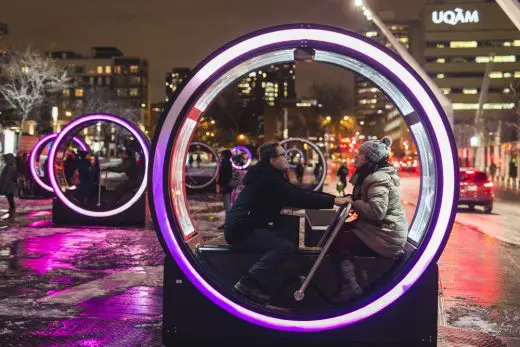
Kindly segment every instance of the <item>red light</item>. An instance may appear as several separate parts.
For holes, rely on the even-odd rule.
[[[492,188],[494,186],[493,182],[488,182],[484,184],[484,187],[488,188]]]

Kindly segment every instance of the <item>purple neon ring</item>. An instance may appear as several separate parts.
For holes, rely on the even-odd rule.
[[[247,168],[251,164],[252,160],[252,154],[250,150],[247,147],[243,146],[239,145],[241,146],[236,146],[233,148],[231,150],[232,153],[235,153],[240,150],[240,151],[245,152],[248,156],[246,163],[241,166],[234,163],[234,162],[231,158],[231,163],[234,168],[239,170],[243,170]]]
[[[295,24],[261,30],[236,40],[214,53],[196,68],[190,80],[185,83],[165,110],[154,141],[153,163],[150,180],[154,185],[150,186],[152,215],[159,229],[158,234],[165,248],[195,287],[216,304],[228,312],[249,322],[272,329],[304,332],[328,330],[352,324],[371,316],[382,310],[403,295],[418,279],[432,262],[438,259],[447,241],[454,219],[458,189],[457,165],[453,135],[446,117],[440,105],[426,85],[414,71],[398,57],[383,47],[373,43],[363,36],[342,29],[321,25]],[[164,175],[168,175],[168,167],[164,162],[171,147],[176,148],[178,136],[189,137],[182,132],[187,110],[195,95],[205,88],[205,82],[231,66],[243,57],[258,53],[275,51],[276,47],[288,47],[311,46],[315,43],[327,47],[327,50],[345,56],[354,56],[378,71],[400,88],[419,110],[419,116],[430,138],[431,146],[435,169],[435,198],[432,208],[431,216],[426,225],[428,232],[417,252],[417,259],[402,278],[386,292],[364,306],[351,312],[329,318],[309,320],[296,320],[280,318],[257,312],[245,307],[225,296],[212,286],[197,270],[192,263],[192,258],[185,255],[186,250],[179,236],[183,229],[180,217],[171,215],[166,198],[170,199],[168,181]],[[176,141],[172,144],[170,137],[173,130]],[[191,121],[188,125],[191,132],[194,126]],[[173,153],[172,155],[185,155],[185,153]]]
[[[137,128],[127,121],[114,115],[106,114],[91,114],[79,117],[74,120],[65,126],[59,134],[57,138],[54,142],[49,153],[49,165],[48,170],[50,182],[57,198],[64,203],[67,207],[80,214],[95,218],[104,218],[116,215],[126,210],[136,203],[145,192],[147,184],[147,178],[149,163],[149,150],[146,138]],[[115,209],[106,211],[93,211],[81,208],[70,201],[61,190],[54,169],[57,151],[68,134],[79,127],[87,125],[94,122],[104,122],[102,121],[116,124],[126,129],[137,139],[143,150],[145,160],[145,174],[142,183],[134,196],[129,201]]]
[[[39,186],[47,191],[52,192],[54,191],[53,188],[41,180],[36,171],[36,156],[38,156],[42,148],[48,143],[56,138],[58,134],[57,133],[53,133],[45,136],[38,140],[38,141],[33,148],[30,155],[29,160],[29,166],[32,177]],[[87,145],[77,137],[73,137],[73,141],[84,151],[90,151]]]

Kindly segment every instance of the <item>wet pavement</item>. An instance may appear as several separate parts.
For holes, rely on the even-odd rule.
[[[161,346],[163,251],[151,226],[144,228],[56,228],[51,225],[50,200],[17,200],[19,214],[15,223],[0,222],[0,346]],[[439,346],[520,346],[520,246],[497,239],[499,225],[487,233],[474,223],[475,215],[485,220],[487,215],[465,212],[457,221],[447,248],[440,261],[442,310],[439,316]],[[206,239],[210,240],[220,236],[215,227],[222,224],[224,216],[221,203],[212,196],[201,194],[191,205],[197,226]],[[419,182],[412,177],[403,179],[403,197],[408,215],[413,214],[415,185]],[[506,210],[498,210],[492,218],[515,218],[504,215]],[[498,225],[491,221],[478,222],[483,226]],[[5,202],[0,198],[0,210],[6,209]],[[520,222],[510,230],[520,227]]]

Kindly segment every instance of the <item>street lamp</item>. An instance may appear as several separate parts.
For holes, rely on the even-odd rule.
[[[355,6],[362,9],[363,13],[367,20],[372,22],[376,25],[396,51],[421,77],[431,89],[440,103],[453,129],[453,110],[451,102],[440,90],[409,52],[395,37],[383,22],[369,7],[363,0],[354,0]]]

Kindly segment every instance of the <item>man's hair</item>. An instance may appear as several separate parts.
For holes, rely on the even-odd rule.
[[[268,161],[272,158],[276,158],[278,155],[277,150],[276,150],[280,143],[276,142],[270,142],[264,144],[259,147],[258,151],[260,159],[260,160],[264,161]]]

